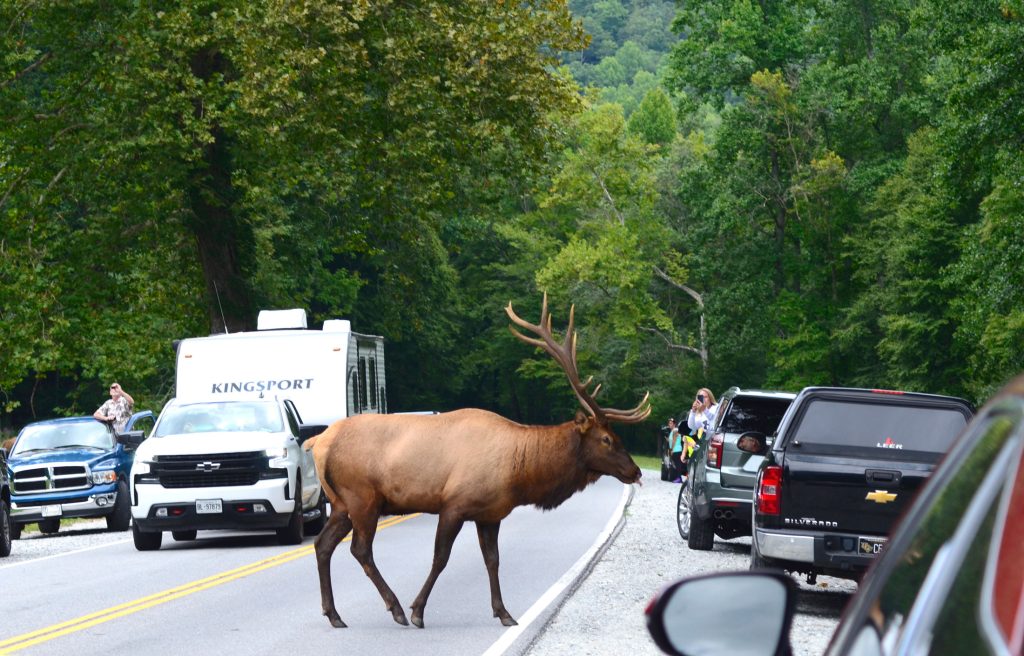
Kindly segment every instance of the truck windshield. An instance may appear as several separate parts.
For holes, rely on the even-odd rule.
[[[963,413],[955,408],[915,406],[905,404],[850,402],[827,399],[815,399],[808,405],[793,438],[804,445],[817,444],[821,445],[900,449],[938,453],[945,453],[966,425],[967,419]]]
[[[276,404],[269,402],[259,402],[229,401],[231,402],[201,403],[173,406],[164,410],[153,432],[154,437],[205,432],[280,432],[284,429],[281,414]]]
[[[71,447],[79,447],[109,449],[114,445],[113,438],[106,425],[90,418],[86,421],[35,425],[25,427],[15,444],[11,453],[12,457],[29,452]]]

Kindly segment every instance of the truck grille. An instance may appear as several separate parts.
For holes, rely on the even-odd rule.
[[[50,465],[30,467],[14,471],[12,492],[16,494],[27,494],[51,491],[63,491],[87,488],[91,486],[88,469],[85,465],[67,464],[50,464]]]
[[[156,477],[164,488],[180,488],[246,486],[255,484],[260,478],[261,474],[268,471],[268,460],[264,452],[240,452],[230,453],[187,455],[168,455],[156,456],[150,467],[150,476]]]

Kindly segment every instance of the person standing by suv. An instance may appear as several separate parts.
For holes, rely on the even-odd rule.
[[[115,382],[110,385],[109,391],[111,398],[103,403],[94,413],[93,417],[99,421],[111,422],[116,433],[122,433],[128,421],[131,418],[135,400],[126,392],[122,388],[119,383]]]

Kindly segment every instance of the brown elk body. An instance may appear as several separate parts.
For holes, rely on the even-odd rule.
[[[345,627],[335,608],[329,562],[338,544],[352,531],[351,552],[377,588],[396,623],[409,623],[394,593],[381,576],[373,560],[372,544],[379,516],[385,514],[430,513],[439,515],[433,562],[428,577],[412,605],[412,624],[422,628],[424,607],[438,575],[446,567],[455,539],[466,521],[475,522],[489,580],[493,614],[508,627],[516,623],[503,604],[498,577],[498,534],[501,521],[517,506],[530,505],[552,509],[605,474],[627,483],[639,482],[641,472],[609,425],[610,420],[626,423],[642,421],[650,412],[646,397],[636,408],[626,411],[601,409],[594,400],[587,383],[579,383],[575,361],[575,338],[570,317],[568,344],[558,344],[551,336],[545,296],[540,326],[528,325],[507,308],[511,320],[543,337],[537,341],[512,330],[521,340],[542,347],[561,364],[588,415],[578,411],[574,420],[556,426],[526,426],[481,409],[464,409],[437,415],[360,415],[338,421],[306,445],[312,449],[324,491],[332,507],[332,515],[315,542],[323,611],[334,627]]]

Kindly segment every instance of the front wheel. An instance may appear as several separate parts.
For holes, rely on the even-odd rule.
[[[138,525],[133,523],[132,528],[133,540],[135,547],[138,551],[150,551],[159,549],[162,542],[162,532],[144,532],[140,531]]]
[[[295,507],[289,519],[287,526],[276,530],[277,537],[279,545],[290,545],[301,544],[303,537],[303,523],[301,493],[301,473],[297,480],[295,496]]]
[[[0,499],[0,557],[6,557],[11,553],[12,531],[12,527],[8,502],[4,499]]]
[[[694,509],[693,495],[691,491],[687,496],[687,502],[689,506],[690,515],[689,524],[689,533],[687,537],[687,544],[690,549],[707,551],[713,549],[714,537],[714,532],[713,519],[709,518],[706,520],[701,519]]]
[[[115,503],[113,512],[106,517],[107,530],[112,532],[117,531],[124,531],[128,530],[131,520],[131,512],[128,488],[127,484],[123,481],[118,482]]]

